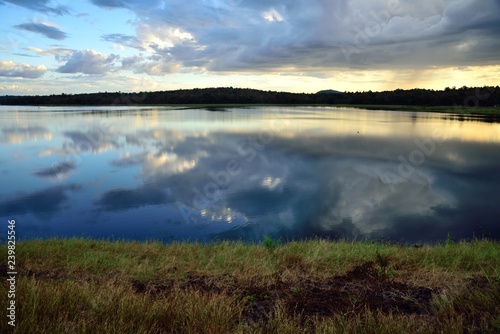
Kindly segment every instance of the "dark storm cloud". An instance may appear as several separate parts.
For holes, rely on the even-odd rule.
[[[48,38],[56,40],[64,40],[67,36],[67,34],[55,27],[42,23],[37,23],[33,22],[31,23],[27,23],[16,25],[15,28],[40,34],[45,36]]]
[[[184,67],[223,71],[241,70],[256,71],[293,67],[297,69],[318,70],[337,67],[382,68],[398,67],[415,68],[433,66],[480,65],[495,63],[500,57],[500,41],[497,37],[500,31],[500,1],[446,0],[414,2],[407,0],[355,0],[347,2],[343,0],[255,1],[246,0],[194,1],[170,1],[163,3],[158,1],[94,0],[93,4],[108,8],[126,8],[135,12],[138,18],[137,37],[145,45],[149,45],[156,57],[137,59],[128,63],[128,69],[151,74],[163,75]],[[192,35],[192,39],[185,38],[177,39],[163,32],[173,29]],[[151,45],[151,35],[164,40],[167,46]]]
[[[62,15],[69,14],[69,7],[61,5],[53,6],[49,5],[52,0],[0,0],[0,5],[7,3],[13,4],[19,6],[32,10],[44,13],[50,13],[58,15]]]

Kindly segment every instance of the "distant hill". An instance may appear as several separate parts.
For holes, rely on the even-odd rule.
[[[322,90],[316,93],[317,94],[342,94],[342,92],[330,89],[326,90]]]
[[[447,88],[441,91],[437,90],[417,89],[406,90],[398,89],[393,91],[373,92],[346,92],[342,93],[334,90],[326,90],[315,93],[297,93],[255,90],[257,89],[227,87],[148,92],[127,93],[119,92],[104,92],[85,94],[66,94],[38,96],[0,96],[0,104],[9,105],[145,105],[177,104],[182,105],[194,104],[211,105],[231,104],[268,105],[311,105],[320,104],[387,105],[449,106],[463,106],[468,103],[470,107],[478,105],[483,106],[494,106],[500,104],[500,87],[465,87],[459,88]]]

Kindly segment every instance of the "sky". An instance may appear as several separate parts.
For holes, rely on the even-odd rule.
[[[448,87],[499,85],[500,72],[500,0],[190,0],[76,0],[0,0],[0,95],[35,95],[101,92],[134,92],[212,87],[236,87],[268,90],[312,93],[325,89],[344,91],[377,91],[414,88],[441,89]]]

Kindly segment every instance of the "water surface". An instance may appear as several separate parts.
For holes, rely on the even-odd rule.
[[[161,107],[0,107],[0,216],[2,220],[15,219],[18,239],[78,236],[105,238],[214,241],[227,240],[261,241],[264,235],[281,236],[286,240],[316,237],[378,240],[383,239],[407,243],[440,241],[450,235],[455,239],[481,237],[500,238],[500,124],[491,119],[440,114],[315,107],[284,107],[185,109]]]

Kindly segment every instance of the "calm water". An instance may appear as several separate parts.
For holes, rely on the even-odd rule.
[[[0,107],[0,219],[16,219],[16,234],[19,239],[60,236],[81,236],[107,238],[213,241],[223,239],[262,240],[264,235],[281,236],[286,240],[316,237],[332,238],[385,239],[410,243],[444,240],[449,232],[454,239],[486,236],[500,240],[500,123],[479,117],[467,118],[444,114],[436,114],[309,107],[279,108],[190,109],[117,107],[86,108]],[[1,235],[1,241],[6,239],[6,230]]]

